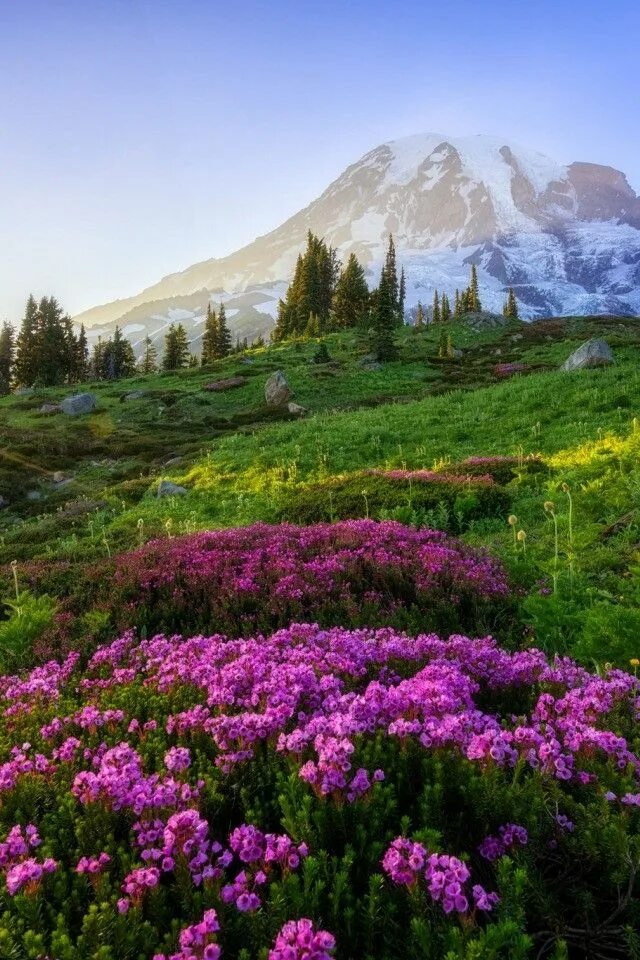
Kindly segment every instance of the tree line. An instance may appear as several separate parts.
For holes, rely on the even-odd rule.
[[[191,352],[187,331],[181,323],[171,324],[165,337],[162,359],[158,359],[158,351],[150,336],[143,341],[141,357],[137,360],[132,345],[117,325],[111,337],[104,339],[100,337],[90,352],[84,325],[76,332],[71,320],[54,297],[44,297],[39,302],[30,294],[17,335],[11,324],[5,322],[0,331],[0,394],[6,394],[16,387],[72,385],[80,382],[117,380],[140,374],[148,374],[161,370],[168,372],[200,365],[206,366],[235,352],[248,349],[248,339],[233,344],[223,303],[216,310],[210,303],[207,307],[200,360]],[[261,337],[252,345],[263,346],[265,341]]]
[[[273,342],[299,337],[315,337],[344,329],[360,327],[369,331],[373,350],[381,360],[393,359],[397,352],[394,340],[394,330],[405,323],[405,307],[406,287],[404,269],[398,273],[394,240],[390,235],[378,286],[369,291],[363,267],[353,252],[342,269],[333,249],[309,230],[306,249],[298,258],[293,279],[279,305],[276,326],[271,336]],[[428,312],[419,301],[413,323],[419,328],[427,323],[445,323],[463,318],[465,314],[482,311],[476,265],[471,264],[469,285],[463,291],[456,290],[453,308],[446,293],[435,292],[432,306]],[[517,301],[511,287],[502,313],[510,319],[518,319]]]
[[[87,381],[116,380],[136,375],[209,364],[248,347],[248,342],[237,340],[234,348],[223,303],[217,309],[209,302],[204,323],[200,362],[191,351],[187,330],[179,323],[172,323],[164,339],[163,355],[160,361],[155,344],[148,335],[142,343],[142,355],[137,361],[131,344],[117,325],[110,339],[99,338],[90,353],[84,326],[76,331],[71,320],[54,297],[44,297],[38,302],[30,295],[18,334],[6,322],[0,331],[0,393],[8,393],[13,387],[52,386]],[[276,325],[270,337],[274,343],[298,337],[320,337],[326,333],[355,328],[367,330],[378,359],[389,360],[396,356],[395,330],[405,323],[406,282],[403,268],[398,272],[393,235],[389,239],[378,286],[370,291],[364,269],[353,252],[342,267],[335,250],[309,230],[306,248],[297,259],[294,275],[284,298],[279,301]],[[446,293],[436,290],[428,312],[419,301],[414,316],[415,327],[458,320],[468,313],[482,310],[476,265],[471,264],[469,285],[462,291],[456,289],[453,308]],[[507,319],[518,319],[518,303],[511,287],[502,311]],[[264,346],[262,337],[252,345]]]

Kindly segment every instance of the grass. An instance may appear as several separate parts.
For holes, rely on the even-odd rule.
[[[437,358],[438,330],[400,331],[400,359],[378,371],[367,370],[359,362],[368,349],[366,336],[350,332],[325,338],[334,363],[320,367],[311,362],[316,343],[296,343],[264,348],[217,363],[212,368],[89,386],[98,395],[98,413],[82,419],[40,415],[40,404],[70,392],[59,389],[0,399],[0,494],[11,500],[0,527],[0,563],[63,560],[80,565],[156,537],[286,518],[288,506],[310,484],[321,499],[325,484],[327,519],[331,516],[330,490],[335,481],[371,468],[428,469],[475,455],[540,454],[546,466],[542,473],[517,472],[508,487],[509,507],[526,539],[515,542],[505,517],[479,517],[465,526],[464,537],[498,552],[508,565],[521,596],[521,634],[555,650],[580,649],[587,660],[636,656],[640,644],[632,638],[633,614],[640,606],[640,591],[637,584],[640,486],[640,384],[637,361],[640,331],[637,321],[617,318],[567,318],[528,325],[514,324],[477,335],[463,325],[450,327],[454,346],[464,352],[458,361]],[[574,348],[594,333],[604,335],[615,351],[616,365],[608,369],[566,374],[557,369]],[[310,411],[304,420],[264,406],[264,382],[274,369],[284,369],[298,401]],[[447,517],[413,509],[404,493],[386,514],[419,525]],[[202,390],[208,381],[242,374],[248,382],[238,390],[215,394]],[[186,486],[186,496],[157,499],[153,490],[161,477]],[[596,621],[618,617],[618,637],[595,645]],[[526,364],[526,373],[502,380],[495,365],[514,362]],[[68,471],[73,478],[68,486],[53,485],[53,470]],[[132,390],[145,390],[143,398],[123,402],[122,397]],[[568,485],[572,507],[572,530],[569,536],[568,497],[562,485]],[[544,501],[554,501],[554,512],[544,511]],[[38,501],[25,497],[28,490],[39,492]]]

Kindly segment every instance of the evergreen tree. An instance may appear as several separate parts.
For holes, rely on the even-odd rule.
[[[182,369],[188,365],[190,352],[188,339],[184,326],[180,324],[171,324],[165,339],[165,346],[162,365],[164,371],[170,371]]]
[[[454,313],[453,315],[455,320],[460,320],[463,314],[462,304],[462,300],[458,289],[456,289],[455,294],[455,298]]]
[[[30,295],[27,302],[16,344],[15,379],[17,384],[21,386],[30,386],[34,384],[37,376],[38,358],[37,325],[38,307],[34,296]]]
[[[398,305],[399,321],[400,325],[404,325],[404,317],[406,293],[406,284],[404,268],[402,266],[400,279],[398,299]]]
[[[104,368],[103,361],[104,347],[101,336],[99,336],[92,353],[90,364],[90,370],[91,376],[94,380],[99,381],[104,379]]]
[[[448,297],[444,292],[441,299],[441,321],[444,323],[448,323],[451,318],[451,311],[450,302]]]
[[[15,354],[15,334],[12,326],[5,322],[0,333],[0,394],[5,395],[10,393],[12,380]]]
[[[131,344],[124,336],[120,328],[116,326],[113,337],[102,346],[102,379],[116,380],[132,376],[135,371],[135,356]]]
[[[316,364],[326,364],[332,360],[325,342],[321,340],[312,358],[312,362]]]
[[[421,302],[419,300],[417,307],[416,315],[415,320],[415,328],[422,328],[425,323],[425,318],[424,309]]]
[[[36,352],[37,368],[36,381],[45,386],[54,386],[65,382],[68,377],[70,352],[69,343],[69,334],[70,322],[68,323],[58,302],[54,297],[40,299],[36,320]]]
[[[142,356],[138,364],[140,372],[147,376],[157,371],[158,364],[157,357],[157,351],[150,336],[148,334],[144,340]]]
[[[441,316],[439,295],[437,289],[434,291],[434,296],[432,312],[432,322],[436,324],[441,321]]]
[[[394,316],[397,316],[399,309],[399,286],[397,272],[396,255],[395,246],[392,234],[390,234],[387,252],[385,260],[384,268],[389,288],[389,295],[391,300]]]
[[[353,252],[349,257],[346,265],[342,271],[336,285],[332,302],[332,326],[338,329],[354,328],[362,325],[368,311],[369,293],[364,270]]]
[[[481,312],[481,304],[479,294],[477,271],[475,264],[471,264],[471,271],[470,284],[468,290],[468,310],[474,312]]]
[[[374,316],[374,348],[379,361],[386,361],[395,359],[397,355],[397,349],[394,342],[394,329],[396,325],[396,303],[393,296],[393,283],[387,273],[386,264],[382,271],[377,294],[376,309]]]
[[[217,326],[217,333],[216,352],[218,358],[223,358],[227,356],[231,353],[232,345],[232,338],[227,324],[224,304],[221,304],[218,315]]]
[[[218,336],[218,318],[210,303],[207,306],[207,311],[205,325],[202,342],[202,349],[201,362],[203,366],[209,365],[217,358]]]
[[[513,288],[510,287],[508,291],[508,295],[503,307],[503,314],[507,319],[514,320],[519,320],[519,314],[517,300]]]
[[[446,358],[447,354],[447,335],[443,329],[440,334],[439,342],[438,355],[440,359]]]
[[[278,342],[288,338],[306,334],[310,316],[315,314],[318,318],[318,324],[321,331],[329,329],[331,305],[339,271],[339,265],[335,251],[310,231],[307,237],[307,247],[304,254],[298,257],[293,279],[288,289],[284,300],[280,300],[276,325],[272,335],[272,341]]]
[[[81,324],[79,333],[75,341],[73,364],[73,373],[72,378],[74,382],[82,382],[87,380],[89,376],[89,350],[85,327]]]
[[[451,359],[455,359],[455,351],[454,349],[451,335],[448,334],[446,344],[446,354],[447,358]]]

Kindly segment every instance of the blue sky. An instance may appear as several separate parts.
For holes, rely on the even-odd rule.
[[[565,162],[580,159],[610,164],[625,171],[635,189],[640,192],[640,72],[638,68],[639,5],[634,2],[462,0],[388,2],[277,0],[271,2],[167,0],[0,0],[0,318],[18,319],[28,292],[56,294],[70,312],[133,293],[164,275],[207,257],[223,255],[270,229],[311,200],[345,167],[380,142],[429,129],[451,134],[491,133],[532,146]]]

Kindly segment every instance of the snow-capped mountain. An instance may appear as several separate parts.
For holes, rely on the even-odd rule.
[[[309,228],[335,247],[343,259],[353,251],[367,268],[372,286],[376,281],[389,233],[394,235],[399,260],[407,275],[407,308],[431,301],[435,287],[452,295],[456,287],[466,287],[470,263],[477,264],[484,307],[501,309],[506,288],[513,285],[526,318],[555,314],[640,313],[640,201],[622,173],[611,167],[581,162],[564,166],[537,152],[487,136],[453,138],[431,132],[382,144],[344,171],[320,197],[275,230],[225,258],[207,260],[169,276],[133,297],[95,308],[75,318],[91,328],[92,339],[119,323],[134,342],[147,334],[160,338],[172,319],[184,322],[197,346],[207,302],[225,302],[234,334],[251,338],[272,328],[279,298],[283,294]]]

